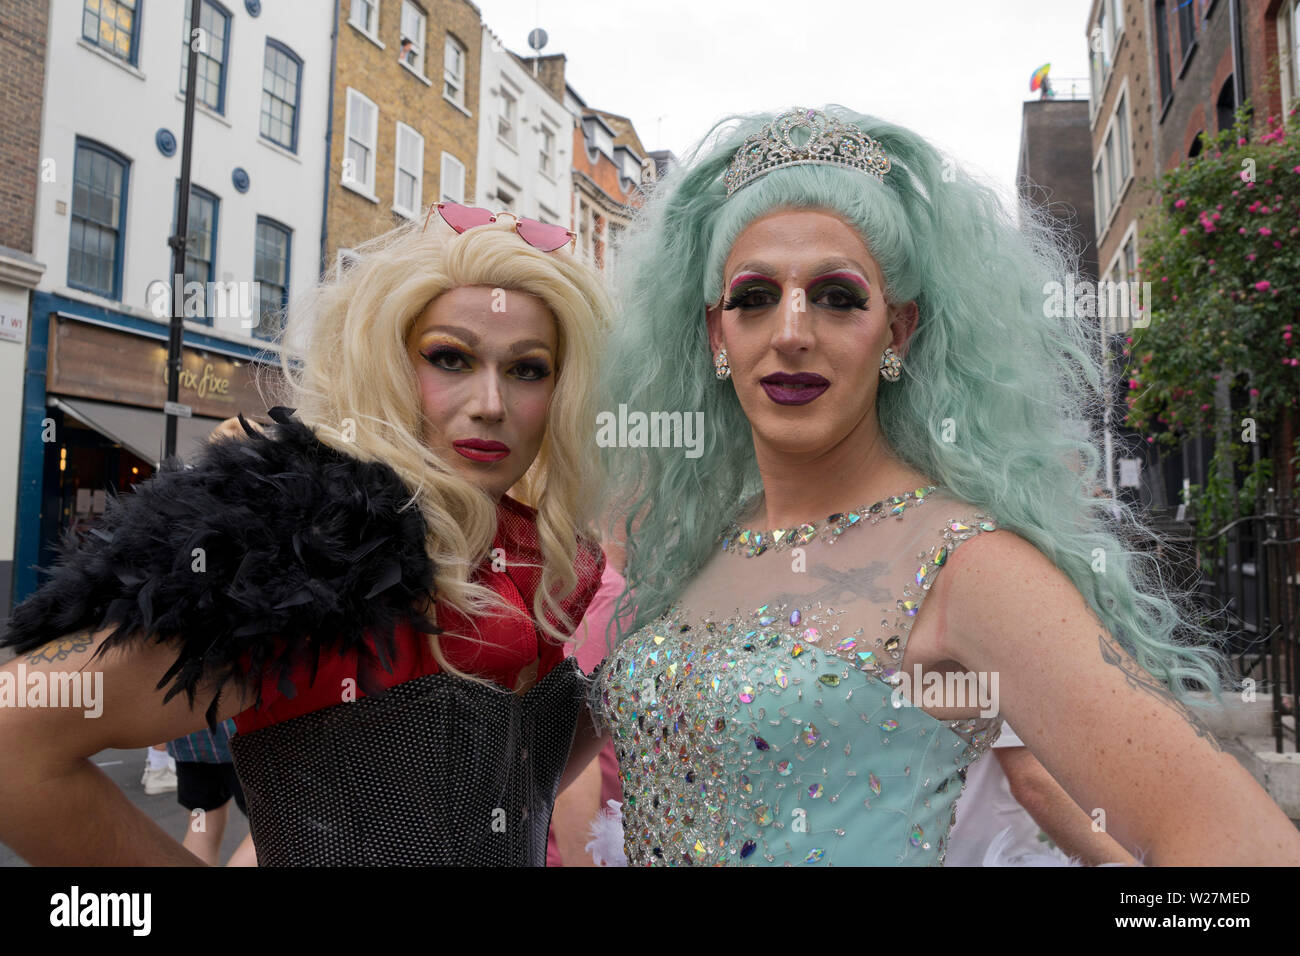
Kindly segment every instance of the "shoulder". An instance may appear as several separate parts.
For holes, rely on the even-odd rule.
[[[995,531],[978,533],[954,547],[943,574],[937,577],[930,600],[942,607],[940,642],[952,658],[967,663],[982,656],[992,642],[1004,649],[1032,640],[1055,619],[1070,618],[1086,612],[1086,603],[1070,579],[1046,554],[1020,534],[999,525]]]

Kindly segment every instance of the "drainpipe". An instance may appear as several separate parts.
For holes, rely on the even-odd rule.
[[[328,205],[331,176],[333,102],[337,67],[337,50],[340,0],[335,0],[331,41],[330,67],[325,146],[324,182],[320,247],[320,265],[319,274],[322,279],[328,267],[327,259]]]

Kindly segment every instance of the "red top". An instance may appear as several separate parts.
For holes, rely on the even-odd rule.
[[[472,620],[439,602],[436,621],[443,631],[438,640],[445,658],[457,669],[514,689],[521,672],[536,662],[539,681],[564,658],[564,647],[541,637],[532,614],[532,603],[541,578],[542,554],[538,538],[535,509],[504,495],[497,508],[497,530],[491,551],[474,573],[475,582],[486,586],[527,616],[526,620],[496,614]],[[362,696],[358,674],[358,652],[321,656],[314,683],[310,679],[310,664],[304,663],[294,668],[289,679],[297,693],[286,697],[274,672],[262,677],[262,706],[245,710],[234,717],[238,733],[247,733]],[[434,658],[426,636],[415,631],[405,619],[395,629],[391,673],[381,667],[375,676],[385,689],[442,670]],[[580,619],[600,586],[605,564],[604,554],[595,542],[579,535],[574,567],[578,582],[574,592],[559,602],[572,621]],[[494,554],[501,558],[500,571],[493,570]]]

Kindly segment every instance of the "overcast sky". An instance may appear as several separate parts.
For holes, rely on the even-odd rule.
[[[1024,101],[1039,97],[1027,88],[1034,69],[1049,61],[1058,91],[1067,77],[1087,78],[1087,19],[1092,0],[785,0],[475,0],[487,25],[514,51],[526,55],[528,31],[539,25],[550,35],[544,54],[565,53],[568,81],[590,106],[630,117],[647,149],[669,148],[679,157],[718,120],[729,113],[837,103],[911,127],[973,170],[985,173],[1005,192],[1014,186]]]

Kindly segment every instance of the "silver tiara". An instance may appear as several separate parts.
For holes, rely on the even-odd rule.
[[[819,110],[797,108],[776,117],[744,142],[734,155],[724,178],[728,197],[754,180],[777,168],[802,164],[830,164],[858,170],[882,181],[892,165],[881,144],[854,126],[836,119]],[[802,142],[794,141],[797,134]]]

